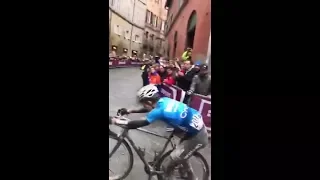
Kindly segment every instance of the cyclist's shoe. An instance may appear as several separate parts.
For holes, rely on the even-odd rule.
[[[173,132],[174,130],[174,128],[171,128],[167,127],[166,130],[168,132]]]

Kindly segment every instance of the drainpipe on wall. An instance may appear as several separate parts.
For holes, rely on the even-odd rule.
[[[211,72],[211,28],[210,30],[210,34],[209,38],[208,47],[207,54],[206,63],[209,67],[209,72]]]
[[[132,40],[133,28],[134,24],[133,26],[134,22],[134,18],[135,10],[136,0],[134,0],[133,9],[132,22],[131,20],[132,24],[131,30],[130,41],[130,45],[131,57],[132,55]]]
[[[109,9],[110,14],[109,23],[109,51],[110,51],[111,47],[110,49],[111,45],[111,23],[112,15],[112,11],[110,11],[110,6]],[[109,52],[109,53],[110,53],[110,52]]]

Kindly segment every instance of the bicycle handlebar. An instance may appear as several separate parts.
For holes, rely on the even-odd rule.
[[[109,116],[109,124],[112,124],[112,120],[110,119],[115,118],[116,118],[120,120],[128,121],[132,121],[130,119],[123,116],[118,115],[116,116]],[[127,129],[127,126],[122,124],[113,124],[115,125],[125,129]]]

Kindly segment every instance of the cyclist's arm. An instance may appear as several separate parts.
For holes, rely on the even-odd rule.
[[[125,126],[129,129],[135,129],[141,127],[146,126],[150,124],[147,120],[134,120],[130,121],[116,120],[115,123],[121,125],[127,125]]]
[[[148,112],[147,119],[145,120],[134,120],[130,121],[116,120],[116,123],[119,124],[125,125],[130,129],[135,129],[141,127],[146,126],[150,124],[156,120],[162,119],[162,113],[161,109],[156,109],[158,108],[154,109],[149,113]]]
[[[134,110],[128,110],[129,113],[146,113],[151,111],[149,110],[148,109],[143,107],[143,108],[138,109]]]

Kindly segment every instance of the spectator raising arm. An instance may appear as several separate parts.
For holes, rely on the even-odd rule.
[[[192,80],[192,82],[190,86],[190,88],[187,92],[188,95],[190,95],[194,93],[196,86],[198,78],[198,77],[199,76],[195,75]]]

